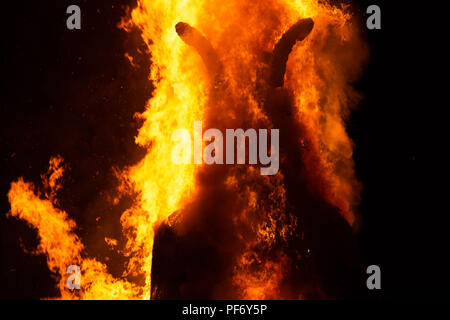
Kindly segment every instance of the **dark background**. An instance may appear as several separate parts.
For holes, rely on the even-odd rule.
[[[135,164],[145,153],[133,143],[140,123],[132,117],[134,113],[143,111],[152,89],[148,79],[149,58],[137,31],[128,33],[116,27],[129,6],[134,7],[136,0],[107,1],[59,1],[23,1],[10,4],[2,21],[2,68],[0,142],[1,169],[0,194],[0,298],[39,298],[57,295],[55,283],[47,267],[45,257],[24,252],[33,251],[37,243],[36,232],[19,219],[5,217],[10,208],[7,198],[10,183],[20,177],[39,185],[40,175],[46,171],[50,157],[59,154],[65,159],[69,169],[63,181],[60,204],[78,224],[77,233],[83,240],[90,254],[103,260],[107,257],[115,262],[111,272],[119,276],[124,259],[93,239],[96,234],[117,238],[121,246],[124,242],[118,218],[130,200],[124,198],[118,206],[110,206],[98,200],[114,188],[116,181],[111,168]],[[429,26],[421,17],[420,9],[406,1],[358,1],[363,17],[366,6],[377,3],[382,9],[382,30],[366,31],[371,48],[371,61],[357,87],[364,95],[364,99],[349,121],[348,131],[356,146],[355,157],[357,176],[364,186],[360,210],[363,223],[357,238],[365,265],[378,264],[382,272],[382,290],[368,293],[372,298],[435,297],[448,296],[447,229],[448,224],[447,211],[437,205],[444,195],[441,187],[431,180],[434,163],[425,159],[433,149],[426,135],[431,124],[429,114],[438,103],[435,96],[424,94],[425,87],[437,81],[426,75],[428,68],[423,53],[428,53],[427,44],[432,41]],[[82,13],[82,29],[70,31],[66,27],[66,7],[71,4],[80,5]],[[138,67],[133,69],[124,56],[126,52],[133,56]],[[86,216],[86,211],[98,213]]]

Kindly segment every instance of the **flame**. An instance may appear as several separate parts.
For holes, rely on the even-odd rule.
[[[342,214],[352,226],[355,221],[355,209],[359,203],[359,197],[362,187],[355,177],[353,155],[353,143],[346,131],[345,121],[361,97],[349,84],[357,80],[368,56],[368,47],[361,37],[358,29],[350,14],[345,9],[339,9],[324,5],[318,7],[313,17],[315,22],[315,31],[303,46],[299,46],[296,51],[292,53],[288,62],[288,86],[294,93],[296,101],[299,121],[307,127],[307,136],[303,142],[308,146],[304,156],[312,181],[324,181],[322,186],[316,183],[311,185],[321,186],[320,191],[326,200],[340,209]]]
[[[62,159],[57,157],[51,159],[48,173],[42,176],[45,193],[36,192],[35,187],[21,178],[12,183],[8,196],[11,207],[10,215],[25,220],[38,231],[40,241],[38,251],[46,255],[49,269],[60,276],[59,285],[62,299],[150,299],[152,258],[155,232],[173,213],[182,210],[199,194],[197,175],[205,166],[175,164],[170,160],[174,143],[171,138],[175,129],[192,129],[194,121],[202,120],[207,124],[216,123],[219,113],[225,127],[230,124],[270,124],[270,120],[261,108],[254,85],[258,70],[261,70],[261,54],[272,50],[277,41],[288,28],[300,18],[312,17],[315,24],[314,31],[289,55],[285,86],[293,92],[296,113],[293,118],[305,127],[305,135],[297,146],[304,149],[302,155],[311,188],[316,188],[324,200],[337,207],[350,224],[355,223],[355,209],[359,200],[360,186],[355,176],[352,154],[353,144],[345,130],[345,121],[360,97],[349,85],[356,80],[367,56],[367,48],[347,7],[337,7],[315,0],[227,1],[195,1],[139,0],[137,6],[121,26],[126,29],[138,26],[151,55],[150,79],[156,87],[145,111],[138,116],[144,121],[135,142],[148,150],[145,156],[137,165],[122,170],[119,174],[123,183],[119,193],[133,192],[136,196],[133,206],[124,212],[120,219],[127,241],[123,254],[128,257],[128,263],[121,278],[115,278],[108,271],[107,265],[85,255],[82,242],[75,233],[76,225],[66,212],[58,208],[56,193],[61,186],[56,182],[63,176]],[[237,195],[237,200],[246,204],[233,213],[234,224],[239,227],[239,237],[244,244],[242,250],[236,254],[233,282],[241,294],[236,298],[255,299],[280,298],[279,285],[291,261],[281,251],[268,258],[264,254],[273,249],[278,238],[287,239],[295,231],[298,221],[288,214],[282,173],[272,177],[261,177],[258,171],[250,166],[230,169],[226,182],[227,188]],[[221,106],[210,100],[208,73],[200,57],[179,38],[174,27],[182,20],[197,28],[211,43],[224,63],[224,72],[230,93]],[[83,272],[81,292],[71,292],[65,287],[66,269],[71,264],[79,264]],[[142,275],[145,279],[142,285],[125,280],[130,276]],[[116,239],[104,238],[113,249],[117,244]],[[127,55],[131,64],[134,59]]]
[[[76,227],[75,221],[69,218],[66,212],[57,208],[54,202],[45,195],[40,196],[36,194],[34,185],[19,178],[16,182],[12,182],[8,197],[11,207],[10,215],[24,220],[32,227],[38,231],[39,240],[38,253],[45,254],[47,258],[47,263],[51,271],[59,275],[59,287],[62,299],[135,299],[139,297],[140,289],[131,283],[121,279],[114,279],[107,271],[107,267],[95,259],[82,257],[84,246],[74,231]],[[66,270],[69,265],[79,265],[83,271],[82,276],[83,291],[78,294],[69,292],[66,286],[67,275]],[[56,182],[63,175],[62,160],[61,156],[50,159],[49,179],[44,181],[44,186],[49,180],[52,194],[61,186]]]

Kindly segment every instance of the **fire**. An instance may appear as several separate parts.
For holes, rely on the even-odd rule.
[[[39,252],[46,255],[49,269],[60,276],[59,286],[62,299],[149,299],[152,291],[152,266],[155,234],[162,224],[172,225],[179,220],[177,215],[196,207],[211,189],[204,179],[210,170],[220,178],[218,184],[223,183],[223,193],[230,196],[228,217],[234,235],[229,245],[236,249],[233,254],[227,253],[234,298],[260,299],[285,297],[279,288],[293,261],[282,249],[297,232],[302,222],[291,212],[284,171],[273,177],[262,177],[253,166],[232,166],[222,169],[211,169],[207,166],[175,164],[171,159],[173,146],[172,133],[178,129],[192,130],[194,121],[203,121],[207,126],[229,128],[273,127],[276,123],[263,105],[268,103],[263,96],[270,88],[259,80],[269,67],[267,57],[283,34],[301,18],[313,19],[314,27],[309,35],[294,47],[287,62],[284,89],[273,89],[272,99],[279,99],[285,90],[291,92],[294,113],[290,117],[296,126],[301,127],[303,135],[295,138],[305,168],[301,171],[309,188],[320,194],[324,201],[338,208],[350,225],[355,222],[360,186],[355,177],[352,155],[353,145],[345,130],[345,121],[359,98],[351,85],[358,77],[367,55],[367,48],[348,9],[313,0],[229,1],[183,1],[141,0],[121,26],[126,29],[138,26],[151,54],[150,80],[155,84],[155,89],[144,113],[138,116],[144,121],[135,142],[147,149],[147,154],[139,163],[118,173],[123,184],[118,193],[131,192],[137,194],[133,206],[123,213],[120,221],[127,239],[124,254],[129,260],[121,278],[114,278],[108,271],[107,265],[85,255],[82,242],[75,233],[76,224],[58,205],[56,194],[60,186],[57,182],[63,174],[62,158],[51,158],[49,172],[43,176],[44,192],[35,191],[35,187],[21,178],[12,183],[8,196],[11,206],[10,214],[26,221],[37,230],[40,238]],[[221,63],[214,72],[183,36],[187,26],[193,26],[209,41]],[[81,292],[71,292],[65,287],[66,269],[71,264],[79,264],[83,272]],[[144,283],[137,284],[126,280],[131,274],[144,276]],[[116,248],[117,240],[104,238],[111,248]],[[221,77],[213,78],[218,71]],[[188,222],[181,229],[188,229]]]
[[[32,184],[24,182],[21,177],[18,181],[12,183],[8,196],[11,206],[10,214],[26,221],[29,225],[37,230],[40,241],[38,248],[38,252],[47,256],[47,262],[50,270],[60,276],[59,287],[62,299],[135,299],[139,297],[140,289],[128,282],[120,279],[114,279],[107,271],[107,267],[95,259],[82,257],[84,246],[79,238],[74,232],[77,224],[69,218],[67,213],[57,208],[54,200],[46,195],[37,195]],[[83,276],[82,280],[83,290],[79,295],[71,294],[66,287],[67,267],[74,264],[80,266],[83,271]],[[60,187],[56,181],[63,176],[62,162],[62,158],[56,157],[50,160],[49,176],[48,180],[44,180],[44,187],[48,181],[51,195]]]

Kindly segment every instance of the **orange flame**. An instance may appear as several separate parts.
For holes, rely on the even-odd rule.
[[[46,255],[49,269],[60,276],[59,287],[62,299],[138,299],[140,292],[139,288],[124,280],[113,278],[107,271],[107,267],[103,264],[94,259],[82,257],[84,246],[79,238],[74,232],[77,224],[68,217],[67,213],[57,208],[50,198],[45,196],[42,198],[35,194],[33,184],[24,182],[22,178],[12,183],[8,196],[11,207],[10,214],[26,221],[32,227],[38,230],[39,241],[38,252]],[[82,283],[83,289],[81,293],[72,293],[66,288],[67,272],[67,267],[74,264],[80,266],[82,271]],[[49,180],[52,194],[58,188],[57,179],[61,178],[63,173],[62,158],[58,157],[50,159]]]

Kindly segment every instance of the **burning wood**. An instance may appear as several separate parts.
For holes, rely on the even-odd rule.
[[[312,19],[301,19],[296,23],[290,27],[277,43],[273,51],[273,56],[271,68],[271,74],[270,78],[271,84],[275,87],[279,87],[283,86],[284,82],[284,78],[286,70],[286,64],[293,47],[297,41],[301,41],[306,38],[313,29],[314,23]]]
[[[292,116],[297,111],[292,91],[283,87],[287,62],[295,44],[305,39],[312,31],[314,24],[311,18],[299,20],[284,33],[274,47],[269,68],[269,76],[262,76],[250,85],[259,84],[265,90],[259,93],[261,101],[260,106],[270,118],[270,124],[284,133],[280,142],[281,152],[284,156],[281,164],[288,208],[292,221],[302,221],[302,226],[292,226],[294,233],[283,247],[284,258],[291,267],[301,271],[302,279],[293,271],[284,273],[284,281],[288,281],[304,288],[316,288],[307,294],[314,296],[323,293],[314,292],[320,285],[314,281],[314,272],[318,272],[321,278],[331,283],[323,286],[327,293],[338,295],[343,293],[333,292],[336,283],[342,274],[330,276],[335,269],[347,264],[347,268],[357,265],[357,251],[352,241],[352,230],[340,215],[337,209],[326,204],[310,190],[305,179],[305,167],[301,165],[303,159],[302,150],[297,145],[298,138],[305,136],[306,128]],[[227,167],[222,169],[215,168],[203,169],[202,176],[215,176],[213,184],[198,182],[205,187],[216,189],[215,193],[200,194],[192,208],[177,212],[159,228],[155,240],[152,274],[153,283],[152,298],[156,299],[177,298],[201,298],[214,297],[211,286],[205,283],[222,283],[224,276],[224,257],[236,259],[238,255],[219,253],[207,244],[221,232],[213,227],[210,231],[194,228],[190,231],[185,228],[192,216],[197,216],[196,221],[212,215],[218,210],[203,204],[231,197],[220,186],[228,177],[233,176],[233,168]],[[176,26],[177,33],[184,42],[194,48],[202,58],[210,75],[217,76],[218,70],[222,68],[217,52],[206,38],[199,31],[185,23],[180,22]],[[231,86],[226,85],[210,96],[211,109],[216,105],[225,106],[233,94]],[[219,298],[232,298],[239,294],[228,287]],[[201,262],[208,263],[222,261],[222,265],[212,265],[212,269],[201,268]],[[222,224],[230,224],[224,211],[222,216],[215,218]],[[311,272],[312,265],[320,261],[323,269]],[[264,252],[265,260],[280,249]],[[350,287],[355,284],[355,277],[346,277]],[[274,263],[274,272],[283,273],[278,264]],[[215,123],[224,123],[228,121],[221,116],[220,120],[214,118]],[[307,259],[311,248],[314,253],[313,259]],[[170,265],[185,265],[177,270]],[[337,252],[348,261],[342,261],[340,256],[334,256]],[[243,178],[237,183],[248,184]],[[307,234],[306,241],[298,236]],[[259,268],[257,263],[252,262],[253,268]],[[261,250],[258,243],[253,250]],[[301,260],[296,259],[295,255],[303,256]],[[286,297],[292,298],[289,293],[285,293]],[[204,243],[203,238],[211,239]],[[266,292],[271,298],[273,293]],[[191,214],[192,209],[197,213]],[[337,244],[336,239],[342,241]],[[192,261],[189,256],[195,257]]]
[[[193,47],[199,54],[203,60],[210,75],[213,80],[221,69],[221,64],[219,59],[214,49],[210,43],[199,31],[192,27],[188,24],[183,22],[178,22],[175,27],[177,33],[184,42],[189,45]]]

